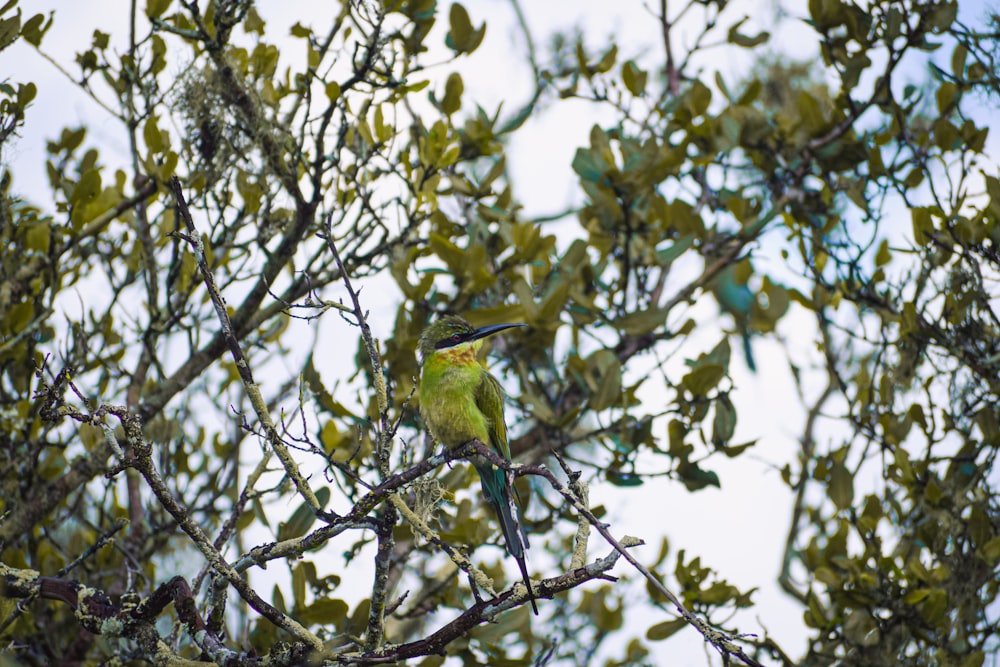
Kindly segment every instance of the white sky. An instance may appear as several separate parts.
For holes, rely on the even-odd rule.
[[[804,417],[783,352],[776,342],[756,338],[753,346],[761,373],[746,374],[738,348],[734,346],[734,378],[739,388],[734,394],[740,420],[735,442],[760,439],[752,452],[733,461],[718,459],[710,464],[722,479],[722,488],[690,494],[677,482],[659,478],[634,491],[602,486],[592,489],[592,503],[607,506],[614,534],[643,537],[649,546],[637,552],[646,562],[655,558],[661,535],[669,536],[672,554],[683,548],[741,589],[759,587],[755,608],[728,623],[747,633],[761,633],[764,626],[793,657],[806,649],[801,608],[778,590],[776,582],[792,501],[775,468],[794,458]],[[20,43],[0,54],[0,73],[17,81],[36,81],[40,92],[15,150],[3,156],[15,173],[15,191],[42,201],[48,192],[44,169],[44,144],[65,126],[88,125],[88,141],[99,146],[105,162],[126,154],[127,142],[119,126],[31,49]],[[610,120],[585,103],[557,104],[518,131],[507,156],[517,195],[528,217],[548,214],[580,202],[581,195],[570,163],[577,147],[587,145],[590,126]],[[540,51],[544,52],[548,32],[580,26],[593,50],[617,35],[620,62],[633,57],[658,63],[661,54],[658,29],[642,1],[610,2],[603,0],[563,0],[542,3],[524,0],[524,10]],[[508,115],[528,100],[533,84],[530,72],[515,55],[524,49],[506,0],[471,0],[466,3],[475,24],[489,23],[485,43],[473,56],[456,64],[465,81],[464,112],[477,101],[489,112],[502,102]],[[127,33],[128,2],[117,0],[82,2],[21,2],[26,15],[45,7],[57,7],[55,25],[42,45],[73,73],[72,53],[87,48],[96,25],[122,40]],[[655,664],[705,666],[706,646],[694,629],[686,629],[667,642],[649,643]],[[309,19],[319,4],[308,0],[263,1],[258,9],[267,22],[269,39],[283,32],[275,27],[297,21],[322,25],[321,19]],[[775,36],[772,44],[796,59],[818,56],[802,24],[790,21]],[[796,342],[794,353],[802,364],[811,353],[812,321],[793,307],[780,332]],[[749,34],[772,27],[767,18],[774,14],[772,0],[731,6],[730,17],[744,10],[765,25],[748,23],[742,30]],[[707,67],[719,67],[729,83],[747,69],[751,59],[743,51],[728,61],[705,63]],[[650,610],[628,618],[627,634],[642,636],[648,626],[666,618],[660,611]],[[785,2],[787,12],[798,17],[804,14],[805,2]],[[373,321],[376,335],[388,336],[392,320]],[[609,551],[594,536],[590,556],[603,556]],[[962,3],[963,16],[976,16],[982,5]],[[645,596],[641,583],[633,584],[637,599]],[[441,82],[453,67],[440,67]],[[672,573],[673,555],[663,573]],[[624,563],[613,574],[627,573]],[[665,584],[676,590],[669,575]]]

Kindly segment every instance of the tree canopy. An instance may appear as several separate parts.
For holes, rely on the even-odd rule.
[[[1000,18],[960,16],[958,2],[812,0],[779,22],[820,54],[816,62],[796,62],[733,2],[706,0],[629,6],[649,18],[645,44],[566,30],[536,39],[526,4],[508,3],[517,33],[508,56],[531,75],[532,94],[490,108],[467,92],[484,40],[498,40],[476,5],[418,0],[344,1],[279,26],[250,0],[132,0],[127,33],[114,32],[95,15],[90,46],[68,58],[50,40],[62,14],[10,0],[0,7],[0,50],[47,59],[104,115],[100,140],[89,126],[52,127],[46,149],[47,197],[30,199],[19,188],[18,135],[37,107],[38,85],[7,66],[0,88],[0,620],[1,664],[220,664],[664,665],[673,635],[690,625],[709,642],[712,663],[759,665],[979,665],[996,660],[1000,513],[994,464],[1000,440],[1000,182],[987,140],[997,98]],[[719,462],[752,456],[764,439],[736,440],[742,368],[756,369],[761,387],[779,370],[793,376],[802,413],[776,404],[772,421],[797,434],[798,451],[774,467],[793,497],[778,584],[800,608],[808,636],[800,653],[767,632],[777,621],[753,616],[756,587],[744,590],[670,540],[666,518],[636,536],[623,535],[595,490],[617,486],[631,511],[660,514],[645,484],[661,477],[693,494],[728,485]],[[525,323],[494,340],[488,363],[506,388],[513,466],[525,520],[539,618],[535,618],[466,458],[491,455],[478,443],[442,450],[419,421],[417,337],[430,320],[459,313],[475,324]],[[523,207],[509,146],[539,118],[571,103],[603,119],[574,141],[575,203],[544,216]],[[784,355],[781,370],[758,354],[763,338]],[[736,76],[718,64],[729,57],[753,63]],[[392,325],[388,336],[372,328],[373,311]],[[635,602],[635,580],[644,581],[646,600]]]

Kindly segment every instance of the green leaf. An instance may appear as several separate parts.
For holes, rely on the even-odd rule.
[[[939,87],[936,93],[936,101],[938,112],[944,114],[950,110],[960,92],[958,87],[955,83],[949,82],[944,82]]]
[[[952,55],[951,64],[952,72],[956,78],[962,79],[965,68],[965,64],[968,53],[968,49],[965,44],[958,43],[955,48]]]
[[[986,442],[1000,442],[1000,418],[997,413],[995,405],[987,405],[978,411],[975,416],[975,420],[981,431]],[[919,407],[918,403],[915,407]]]
[[[637,66],[632,60],[627,60],[622,67],[622,78],[624,84],[631,94],[637,97],[641,97],[644,93],[648,77],[648,73]]]
[[[720,480],[715,472],[702,469],[695,463],[686,462],[678,465],[677,472],[678,476],[682,482],[689,491],[695,491],[703,489],[709,486],[713,486],[717,488],[721,488]]]
[[[687,429],[683,422],[677,419],[672,419],[668,425],[668,451],[673,456],[682,459],[686,458],[684,452],[686,448],[690,448],[684,442],[687,433]]]
[[[959,667],[982,667],[985,662],[985,653],[981,650],[976,650],[971,653],[960,663]]]
[[[4,49],[14,42],[17,38],[19,34],[21,26],[20,12],[14,16],[10,18],[0,20],[0,50]]]
[[[601,59],[594,67],[593,70],[596,73],[606,73],[612,69],[617,59],[618,48],[616,44],[613,44],[604,54]]]
[[[383,104],[376,107],[373,117],[374,130],[376,139],[381,143],[385,143],[392,137],[393,131],[393,127],[385,122]]]
[[[723,94],[727,101],[730,105],[734,104],[734,100],[730,90],[726,84],[721,72],[717,71],[714,74],[714,79],[716,86]]]
[[[662,622],[650,627],[646,633],[646,639],[650,641],[661,641],[668,638],[683,628],[687,625],[687,621],[681,618],[671,620]]]
[[[457,3],[453,3],[450,8],[449,15],[449,19],[450,31],[446,39],[451,41],[446,41],[447,45],[457,51],[461,51],[463,46],[468,40],[473,30],[470,17],[466,9],[461,5]]]
[[[621,404],[621,364],[616,355],[611,350],[603,349],[597,351],[587,359],[587,372],[592,380],[592,390],[587,405],[596,412]]]
[[[934,624],[943,619],[948,610],[948,594],[943,589],[934,589],[928,595],[921,604],[919,609],[922,617],[930,624]]]
[[[995,217],[1000,218],[1000,179],[986,175],[984,180],[986,185],[987,191],[990,197],[989,210]]]
[[[729,28],[727,38],[730,43],[746,48],[752,48],[760,45],[768,41],[770,37],[769,32],[763,31],[753,36],[746,35],[739,32],[739,28],[747,21],[749,17],[745,17]]]
[[[305,535],[308,530],[316,520],[316,516],[312,508],[304,500],[292,514],[288,521],[279,524],[277,535],[279,541],[295,538]],[[321,508],[329,502],[331,492],[329,487],[320,487],[315,494]]]
[[[736,445],[725,445],[721,451],[729,458],[735,458],[751,447],[755,446],[757,443],[757,439]]]
[[[845,4],[840,0],[809,0],[808,5],[810,17],[810,21],[815,28],[822,32],[830,29],[845,22],[847,13]]]
[[[97,169],[90,169],[83,174],[74,189],[69,198],[70,204],[75,207],[82,206],[86,204],[100,192],[102,181],[100,173]]]
[[[943,32],[950,27],[957,17],[958,13],[958,2],[953,0],[948,2],[939,2],[930,6],[934,8],[926,20],[927,27],[932,31],[939,31]]]
[[[977,554],[991,567],[995,567],[1000,560],[1000,535],[991,539],[987,542],[977,549]]]
[[[736,412],[731,400],[727,394],[722,394],[715,403],[715,413],[713,421],[712,443],[717,447],[724,447],[733,436],[736,424]]]
[[[668,266],[692,246],[695,239],[694,235],[689,234],[680,238],[667,247],[662,249],[657,249],[656,254],[657,262],[664,267]]]
[[[685,101],[693,116],[699,116],[706,112],[711,102],[711,90],[698,80],[695,80],[685,97]]]
[[[465,253],[457,246],[448,239],[441,235],[433,233],[429,235],[428,244],[433,253],[439,257],[448,267],[453,274],[462,275],[465,261]]]
[[[682,386],[695,396],[705,396],[710,391],[717,386],[725,374],[725,368],[720,364],[712,363],[708,363],[699,366],[688,373],[682,378]]]
[[[613,321],[612,324],[615,328],[629,335],[643,335],[651,332],[664,325],[667,314],[665,310],[657,308],[651,308],[647,309],[635,311]]]
[[[605,476],[608,482],[616,486],[623,487],[635,487],[643,484],[642,478],[634,472],[625,472],[614,468],[610,468],[605,471]]]
[[[731,357],[731,348],[728,337],[723,337],[717,345],[709,352],[700,356],[696,362],[688,362],[693,368],[705,364],[719,364],[728,369]]]
[[[914,240],[919,245],[925,245],[929,243],[935,230],[930,211],[927,207],[915,207],[911,209],[911,218]]]
[[[578,148],[572,161],[571,165],[574,171],[580,176],[581,180],[593,183],[602,183],[608,166],[594,151],[582,148]]]
[[[903,181],[904,186],[908,189],[913,189],[920,185],[923,181],[925,176],[924,171],[921,167],[917,166],[910,170]]]
[[[148,18],[152,19],[161,17],[171,4],[172,0],[147,0],[146,7],[146,14]]]
[[[46,24],[44,14],[35,14],[24,24],[21,30],[22,35],[27,42],[36,47],[40,46],[41,41],[45,34],[52,24],[51,18]]]
[[[311,37],[313,33],[311,29],[297,21],[291,28],[290,31],[291,36],[301,39],[307,39]]]
[[[88,452],[93,452],[95,448],[99,443],[103,442],[105,438],[101,429],[91,424],[80,424],[79,431],[80,440]]]
[[[448,76],[445,87],[445,94],[440,103],[441,110],[449,116],[458,111],[461,107],[462,102],[461,100],[464,89],[464,84],[461,76],[457,73],[453,72]]]
[[[49,252],[51,233],[50,223],[46,221],[40,221],[30,226],[25,235],[25,244],[26,248],[45,254]]]
[[[143,129],[143,138],[146,145],[151,153],[161,153],[164,148],[164,144],[161,131],[158,129],[157,116],[153,115],[147,119]]]
[[[272,592],[272,602],[273,606],[283,613],[287,613],[287,609],[283,595],[279,586],[276,583]]]
[[[854,476],[846,467],[843,463],[836,462],[831,466],[830,475],[828,486],[829,497],[838,509],[843,510],[850,508],[853,504],[854,492]]]
[[[341,87],[339,83],[335,81],[331,81],[325,85],[325,94],[330,102],[335,102],[341,96]]]
[[[479,187],[484,190],[485,190],[498,178],[503,174],[506,167],[505,156],[502,155],[494,161],[489,170],[481,179],[479,183]]]
[[[461,4],[452,3],[449,13],[449,32],[446,36],[445,43],[458,54],[467,54],[473,52],[481,43],[485,34],[485,23],[478,29],[473,28],[468,12]]]
[[[306,587],[308,575],[307,570],[309,563],[303,562],[292,569],[292,587],[293,605],[297,612],[300,606],[305,603],[306,597]]]
[[[403,92],[406,93],[418,92],[425,89],[430,85],[431,81],[428,79],[411,84],[406,85],[402,89]]]
[[[883,239],[876,254],[875,261],[875,267],[882,267],[890,263],[892,259],[892,254],[889,248],[888,240]]]
[[[344,600],[338,599],[320,598],[302,610],[297,615],[298,620],[308,625],[336,626],[346,618],[350,607]]]
[[[250,6],[247,11],[247,15],[243,25],[244,29],[248,34],[255,33],[258,35],[263,36],[265,33],[266,22],[261,17],[254,7]]]
[[[94,30],[92,42],[94,47],[99,50],[106,50],[110,40],[110,35],[99,30]]]
[[[807,130],[812,133],[818,133],[826,127],[827,122],[817,99],[805,91],[800,91],[797,105],[799,116]]]
[[[55,147],[52,152],[61,149],[70,152],[78,148],[85,139],[87,130],[84,126],[73,130],[67,128],[63,128],[59,141],[55,143]]]
[[[346,435],[339,430],[335,421],[331,419],[326,422],[320,432],[320,441],[325,452],[330,453],[334,452],[347,437]]]

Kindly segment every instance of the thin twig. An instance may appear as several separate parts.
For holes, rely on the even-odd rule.
[[[367,320],[367,314],[361,306],[359,295],[355,289],[345,268],[335,242],[331,214],[326,221],[326,242],[341,274],[342,280],[352,302],[354,315],[360,329],[369,360],[379,414],[379,424],[376,430],[376,444],[375,453],[379,477],[383,481],[389,477],[391,445],[394,433],[388,414],[389,397],[381,357]],[[368,626],[365,642],[365,650],[374,650],[380,647],[384,640],[386,604],[389,592],[389,577],[394,545],[393,530],[398,520],[398,509],[391,504],[382,506],[378,513],[376,523],[377,548]]]
[[[208,292],[214,306],[221,325],[223,334],[248,397],[260,422],[268,442],[280,460],[287,474],[306,503],[318,514],[323,510],[318,501],[281,438],[271,417],[267,405],[260,392],[259,386],[254,381],[249,363],[245,356],[230,320],[226,304],[219,291],[208,263],[201,237],[196,228],[185,200],[180,180],[176,176],[171,179],[171,186],[181,215],[184,220],[188,233],[186,239],[193,249]]]

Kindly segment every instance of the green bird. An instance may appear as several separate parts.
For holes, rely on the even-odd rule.
[[[419,386],[421,415],[433,438],[447,447],[457,447],[475,439],[490,446],[507,461],[511,459],[503,407],[503,391],[497,379],[491,375],[476,356],[484,338],[523,324],[501,324],[476,328],[460,317],[444,316],[427,327],[420,337],[419,348],[423,360]],[[497,514],[508,552],[517,561],[534,613],[539,614],[526,568],[525,550],[530,546],[517,518],[509,474],[480,456],[472,462],[480,477],[483,495]]]
[[[740,283],[737,278],[735,266],[731,264],[721,270],[712,286],[713,292],[721,308],[732,316],[734,322],[742,337],[743,348],[747,366],[751,372],[756,372],[756,366],[752,351],[750,319],[756,299],[755,293],[744,283]]]

